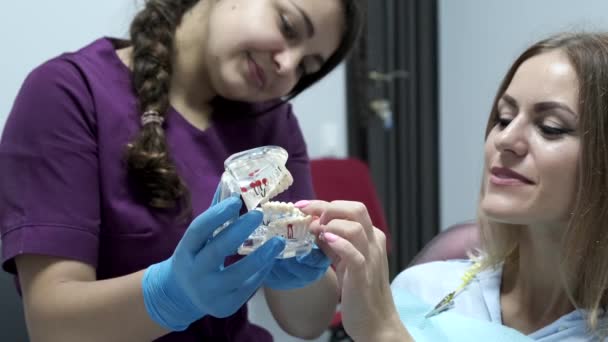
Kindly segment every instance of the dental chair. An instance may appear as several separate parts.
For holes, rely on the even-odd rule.
[[[24,342],[29,341],[25,321],[21,298],[17,291],[13,275],[0,269],[0,341],[15,342]],[[2,247],[0,242],[0,253]]]
[[[366,205],[371,220],[375,227],[383,231],[387,237],[387,245],[390,246],[389,239],[390,235],[382,205],[379,198],[368,167],[363,161],[353,158],[323,158],[311,160],[311,171],[314,190],[318,199],[330,202],[334,200],[343,200],[360,202]]]
[[[438,261],[456,259],[468,259],[467,252],[480,247],[479,228],[475,220],[466,222],[455,224],[442,231],[437,235],[414,257],[409,266],[412,266],[434,261]]]
[[[371,220],[375,227],[383,231],[387,238],[387,247],[390,246],[390,232],[387,226],[385,215],[381,204],[368,167],[363,161],[353,158],[324,158],[311,160],[311,169],[313,185],[317,198],[329,202],[335,200],[344,200],[361,202],[366,205]],[[341,321],[341,314],[338,309],[330,325],[329,329],[331,334],[330,341],[334,342],[341,341],[350,341],[350,337],[346,333],[343,328]]]

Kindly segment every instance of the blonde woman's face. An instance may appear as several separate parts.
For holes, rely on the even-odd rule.
[[[580,151],[580,141],[577,130],[578,118],[578,81],[576,73],[566,56],[561,51],[551,51],[528,59],[520,66],[498,104],[496,124],[488,135],[485,145],[484,191],[481,202],[481,209],[486,216],[495,221],[516,224],[551,224],[567,222],[576,188],[577,170]]]

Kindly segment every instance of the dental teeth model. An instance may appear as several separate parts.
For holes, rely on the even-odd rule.
[[[220,200],[227,198],[231,193],[238,192],[241,196],[248,210],[261,210],[264,215],[263,222],[238,249],[238,254],[249,254],[274,236],[280,236],[286,239],[286,248],[277,258],[287,258],[307,254],[312,248],[314,241],[314,236],[307,231],[313,217],[304,214],[291,203],[269,201],[274,197],[286,190],[293,182],[292,176],[285,166],[288,156],[287,152],[283,148],[276,146],[265,146],[241,152],[231,156],[224,162],[225,170],[221,180]],[[216,233],[223,229],[228,225],[223,225]]]
[[[312,216],[304,214],[291,203],[279,202],[268,202],[261,206],[264,216],[263,222],[274,235],[279,235],[287,239],[304,239],[308,233],[308,228],[312,220]]]

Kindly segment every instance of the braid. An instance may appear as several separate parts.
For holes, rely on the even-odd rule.
[[[169,90],[172,71],[173,46],[175,31],[184,13],[192,7],[198,0],[147,0],[144,8],[136,16],[131,25],[130,32],[133,51],[133,79],[134,89],[139,101],[139,113],[156,115],[159,120],[143,120],[140,132],[127,147],[126,157],[129,176],[136,189],[152,207],[163,208],[174,207],[181,201],[189,202],[188,190],[178,174],[169,154],[162,123],[169,106]]]

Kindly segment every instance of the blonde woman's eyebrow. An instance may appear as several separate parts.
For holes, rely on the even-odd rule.
[[[578,116],[570,107],[563,103],[555,101],[542,101],[544,102],[535,103],[534,108],[536,112],[544,112],[556,109],[559,109],[571,115],[577,120]]]
[[[533,108],[535,112],[545,112],[556,109],[559,109],[571,115],[576,119],[578,119],[578,115],[568,106],[562,102],[554,101],[543,101],[535,104]],[[501,98],[506,104],[514,108],[518,109],[519,105],[516,99],[509,95],[505,93]]]

